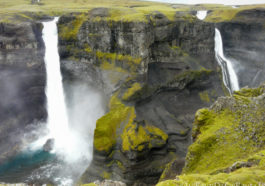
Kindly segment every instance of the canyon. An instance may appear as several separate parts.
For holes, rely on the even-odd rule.
[[[69,117],[76,119],[71,121],[78,130],[80,135],[94,135],[93,146],[90,151],[92,158],[82,166],[75,164],[67,164],[64,169],[73,169],[75,183],[82,184],[92,183],[98,180],[111,180],[124,182],[128,185],[153,185],[168,182],[177,184],[194,179],[184,174],[198,174],[203,177],[220,173],[235,174],[233,164],[245,158],[252,166],[241,163],[236,169],[256,166],[255,170],[264,175],[264,167],[258,162],[265,162],[260,156],[256,164],[251,161],[251,157],[264,149],[262,124],[263,119],[264,85],[258,88],[264,81],[264,39],[265,29],[263,20],[265,9],[258,7],[240,10],[228,9],[237,13],[230,20],[208,19],[214,16],[216,10],[208,7],[208,14],[205,19],[198,19],[196,10],[184,11],[175,10],[172,18],[161,11],[153,11],[135,20],[118,20],[113,17],[113,9],[105,7],[100,7],[84,12],[63,13],[58,19],[58,50],[65,100]],[[22,165],[23,175],[12,170],[8,172],[5,165],[20,156],[24,148],[38,139],[45,130],[48,116],[46,87],[48,78],[45,63],[45,42],[42,36],[44,23],[53,21],[53,16],[29,14],[34,19],[28,20],[21,20],[17,23],[0,22],[0,124],[0,182],[13,183],[22,182],[44,184],[62,184],[48,177],[28,179],[33,171],[50,162],[55,162],[60,164],[61,160],[45,151],[45,159],[33,165]],[[218,129],[217,134],[228,136],[231,131],[240,136],[239,130],[247,131],[246,138],[253,140],[254,150],[245,143],[241,144],[251,151],[240,157],[229,154],[232,159],[215,168],[207,167],[204,159],[199,156],[204,154],[213,165],[216,159],[210,157],[206,148],[213,148],[217,154],[219,147],[224,148],[221,142],[215,144],[211,137],[205,138],[213,131],[206,131],[210,122],[214,128],[222,117],[227,119],[226,123],[233,123],[233,119],[239,121],[238,127],[224,132]],[[227,62],[221,67],[216,56],[216,33],[218,28],[222,44],[223,54],[219,55],[223,61],[231,62],[230,67]],[[226,84],[224,70],[230,79],[229,67],[238,79],[238,88],[233,88],[231,78]],[[61,140],[67,139],[68,134],[61,128],[64,135]],[[254,125],[248,128],[243,122]],[[181,175],[178,180],[174,180],[177,175]],[[84,149],[87,144],[79,145]],[[95,131],[93,128],[90,122],[94,123]],[[249,112],[251,117],[245,118]],[[218,136],[213,139],[221,140]],[[262,177],[255,178],[262,181]],[[255,129],[255,134],[250,132]]]

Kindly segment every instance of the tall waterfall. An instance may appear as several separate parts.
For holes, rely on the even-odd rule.
[[[70,98],[69,104],[66,104],[60,67],[60,59],[58,51],[58,39],[57,22],[59,18],[55,18],[53,21],[43,22],[43,40],[45,44],[45,59],[47,81],[46,84],[47,110],[48,116],[46,125],[48,130],[47,135],[41,138],[32,145],[32,150],[41,148],[49,138],[54,140],[54,146],[51,153],[54,153],[60,161],[50,167],[48,172],[45,176],[54,180],[59,185],[72,185],[85,170],[91,161],[93,152],[93,135],[97,119],[101,117],[104,113],[104,109],[103,98],[100,92],[90,85],[86,84],[86,82],[75,82],[68,86],[68,91],[71,96]],[[38,171],[32,175],[32,179],[40,177]],[[46,166],[42,167],[46,170]]]
[[[45,45],[46,50],[45,53],[46,74],[47,78],[46,88],[47,106],[48,119],[47,120],[48,135],[45,140],[50,139],[54,139],[54,146],[52,152],[63,157],[67,162],[75,162],[88,157],[88,156],[92,156],[91,148],[87,147],[92,145],[90,141],[93,141],[93,132],[96,120],[97,114],[91,117],[90,113],[86,113],[87,118],[89,118],[89,124],[92,131],[92,135],[89,135],[90,139],[83,135],[75,128],[70,126],[71,123],[69,121],[65,99],[62,81],[62,77],[60,69],[60,58],[58,52],[58,39],[57,22],[59,18],[55,18],[53,21],[43,22],[43,38]],[[89,92],[84,93],[91,96],[87,99],[92,99],[99,100],[99,98]],[[86,125],[87,120],[83,119],[83,123],[79,124],[73,123],[76,121],[70,121],[77,126],[80,125]],[[84,109],[80,107],[75,109],[80,113]],[[94,102],[90,101],[91,106],[96,106]],[[86,98],[82,95],[79,97],[82,97],[84,103]],[[102,108],[93,109],[97,111]],[[85,140],[89,140],[89,144]],[[77,91],[81,91],[79,88]],[[87,134],[90,132],[88,130]],[[46,142],[41,142],[42,144]]]
[[[239,85],[237,76],[233,67],[233,65],[231,61],[224,56],[223,49],[223,44],[221,34],[220,32],[216,27],[215,32],[215,53],[216,59],[221,67],[223,76],[223,82],[229,91],[231,95],[233,91],[239,90]]]
[[[58,18],[56,18],[52,21],[43,23],[44,28],[43,29],[43,38],[45,45],[46,50],[45,53],[45,59],[47,82],[46,87],[47,107],[48,117],[47,122],[47,126],[50,132],[49,137],[55,140],[54,148],[58,151],[68,150],[64,148],[69,145],[69,148],[71,144],[65,144],[69,142],[66,137],[70,138],[69,132],[69,128],[68,119],[63,89],[61,72],[60,71],[60,60],[58,52],[58,43],[57,24]]]

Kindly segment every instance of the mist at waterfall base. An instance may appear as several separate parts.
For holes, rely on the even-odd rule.
[[[51,153],[56,154],[58,158],[62,163],[55,166],[57,177],[54,181],[62,185],[68,185],[73,183],[75,179],[79,177],[85,170],[92,159],[93,145],[93,137],[96,120],[104,114],[103,103],[101,102],[102,98],[99,92],[98,92],[89,85],[76,83],[74,84],[68,89],[70,96],[67,104],[66,104],[62,81],[62,78],[60,70],[60,60],[58,52],[58,41],[57,24],[58,18],[56,18],[52,21],[43,23],[44,26],[43,31],[43,39],[46,47],[45,60],[47,75],[47,85],[46,89],[48,117],[47,121],[48,135],[42,138],[32,145],[31,149],[37,149],[44,145],[46,141],[50,139],[54,140],[54,145]],[[33,173],[33,180],[35,175]]]
[[[25,145],[23,151],[4,165],[0,167],[0,174],[3,173],[0,181],[11,182],[38,183],[52,183],[58,185],[63,185],[68,186],[72,185],[77,181],[88,166],[92,159],[93,145],[93,138],[96,120],[101,117],[104,113],[103,95],[93,86],[83,82],[74,82],[67,86],[67,92],[64,92],[60,67],[60,58],[58,52],[58,41],[57,24],[58,18],[55,18],[53,21],[43,22],[43,39],[45,46],[45,56],[46,74],[47,78],[46,83],[47,111],[48,115],[47,122],[41,125],[39,129],[32,131],[38,138],[35,142]],[[45,150],[44,146],[48,144],[49,141],[52,142],[48,148],[50,150]],[[67,99],[65,97],[66,93]]]

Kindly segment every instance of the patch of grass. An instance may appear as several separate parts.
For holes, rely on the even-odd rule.
[[[257,5],[246,6],[242,6],[238,9],[234,9],[232,10],[231,6],[215,5],[201,5],[197,6],[189,5],[179,5],[172,7],[171,4],[131,0],[99,0],[101,1],[90,0],[41,0],[41,3],[37,4],[31,4],[31,0],[18,0],[14,1],[8,0],[0,0],[0,22],[7,22],[11,21],[15,22],[20,21],[14,17],[18,14],[23,14],[29,17],[43,14],[53,16],[58,16],[67,13],[75,12],[86,13],[90,10],[94,8],[100,7],[111,8],[111,14],[110,19],[116,21],[146,21],[146,15],[156,11],[160,12],[167,16],[169,20],[174,20],[176,12],[181,11],[201,10],[202,9],[213,10],[213,13],[208,16],[206,20],[216,22],[222,20],[217,17],[222,17],[226,19],[232,16],[227,14],[234,14],[234,12],[238,10],[249,9],[257,7]],[[227,9],[227,11],[223,12],[226,15],[218,15],[222,9]],[[258,7],[264,7],[265,5],[258,5]]]
[[[233,8],[230,6],[221,6],[223,5],[218,6],[214,5],[210,6],[204,5],[202,5],[206,7],[205,8],[209,10],[209,9],[213,11],[212,12],[208,14],[205,20],[205,21],[210,22],[221,22],[230,21],[236,18],[236,15],[240,12],[246,10],[257,8],[264,8],[265,6],[265,4],[260,4],[258,5],[250,5],[240,6],[237,8]]]

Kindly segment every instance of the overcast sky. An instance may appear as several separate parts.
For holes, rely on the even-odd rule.
[[[265,4],[265,0],[147,0],[145,1],[150,1],[163,2],[168,3],[185,4],[201,4],[205,3],[210,4],[217,4],[234,5],[238,5],[255,4]]]

